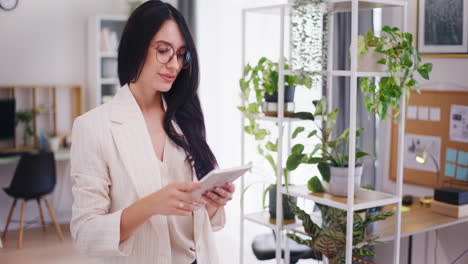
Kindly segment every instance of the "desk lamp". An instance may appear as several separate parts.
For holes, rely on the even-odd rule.
[[[417,162],[421,164],[425,164],[428,156],[431,158],[436,168],[437,180],[436,178],[437,184],[436,182],[437,187],[439,187],[440,181],[440,171],[439,166],[434,156],[428,151],[426,147],[425,147],[420,150],[416,153],[415,159]],[[433,196],[426,196],[420,199],[421,204],[425,206],[429,206],[433,199]]]

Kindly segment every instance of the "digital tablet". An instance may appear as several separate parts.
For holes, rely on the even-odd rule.
[[[232,182],[241,176],[253,167],[251,164],[243,166],[235,167],[227,169],[215,169],[210,172],[198,182],[202,184],[202,188],[192,191],[195,196],[200,197],[204,193],[218,186],[219,187],[224,185],[225,183]]]

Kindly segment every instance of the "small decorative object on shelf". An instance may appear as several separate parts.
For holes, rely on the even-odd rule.
[[[311,130],[306,138],[316,137],[320,141],[310,153],[304,153],[304,144],[297,144],[292,147],[291,153],[287,161],[287,167],[288,171],[293,171],[301,164],[317,164],[319,170],[324,181],[329,182],[329,192],[334,195],[339,196],[347,196],[348,174],[348,143],[350,134],[348,128],[339,136],[331,140],[331,135],[335,125],[338,108],[327,114],[327,102],[325,97],[320,100],[314,101],[315,111],[313,114],[309,112],[299,112],[292,115],[292,117],[313,121],[318,129]],[[314,192],[322,192],[327,191],[317,176],[313,176],[308,183],[308,188]],[[359,190],[362,171],[362,165],[357,164],[355,170],[354,182],[355,186],[354,190],[355,194]],[[292,135],[293,138],[305,131],[305,127],[300,126],[295,129]],[[369,154],[356,147],[356,160]],[[321,127],[315,121],[315,117],[322,121]],[[361,127],[356,130],[356,137],[360,136]]]
[[[432,70],[432,63],[426,63],[423,64],[416,49],[413,46],[413,34],[406,32],[402,32],[396,27],[383,26],[382,31],[382,36],[377,38],[371,30],[366,32],[365,36],[361,36],[358,40],[358,55],[364,56],[367,53],[378,53],[383,57],[374,62],[377,64],[386,65],[386,70],[391,76],[381,78],[377,85],[368,77],[361,78],[360,83],[360,87],[365,96],[364,102],[367,110],[378,115],[381,119],[386,120],[389,116],[387,113],[390,107],[397,111],[392,117],[395,121],[399,115],[400,103],[400,98],[404,90],[406,90],[408,100],[410,96],[411,88],[415,87],[417,83],[414,77],[414,73],[418,72],[421,77],[427,80],[429,79],[429,74]]]
[[[89,42],[88,53],[89,57],[88,78],[88,85],[90,89],[89,97],[89,108],[93,108],[101,104],[108,102],[115,94],[120,85],[118,78],[117,60],[118,54],[118,47],[120,38],[127,20],[126,15],[97,15],[89,18]]]
[[[49,137],[48,141],[49,145],[49,149],[54,152],[58,151],[60,147],[62,138],[55,136],[51,136],[53,137]]]

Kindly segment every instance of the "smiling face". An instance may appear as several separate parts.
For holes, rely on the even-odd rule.
[[[177,76],[182,69],[183,54],[185,54],[185,46],[186,44],[177,24],[174,20],[168,20],[162,24],[162,25],[158,32],[153,37],[148,47],[146,59],[139,77],[135,84],[149,92],[166,92],[170,90]],[[166,63],[162,63],[160,59],[166,57],[167,59],[171,46],[176,54]]]

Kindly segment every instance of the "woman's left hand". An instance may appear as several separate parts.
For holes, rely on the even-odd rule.
[[[234,184],[230,183],[226,183],[224,186],[220,187],[216,187],[213,189],[204,193],[202,197],[207,201],[207,206],[217,208],[215,209],[222,207],[226,205],[228,201],[232,200],[233,194],[235,190],[235,188]]]

